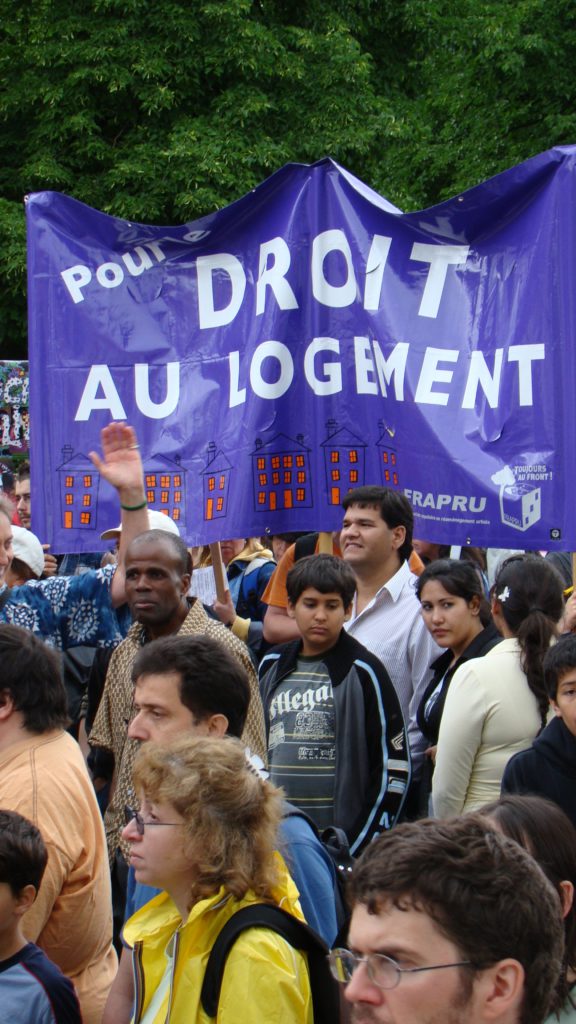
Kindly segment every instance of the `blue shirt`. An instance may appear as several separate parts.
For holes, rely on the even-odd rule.
[[[83,645],[98,647],[116,647],[125,637],[111,602],[110,587],[116,567],[112,565],[76,576],[68,577],[55,576],[45,580],[33,581],[11,589],[8,598],[0,610],[0,621],[22,627],[34,633],[55,649],[62,650]],[[0,595],[4,595],[5,587],[0,590]]]
[[[42,950],[31,942],[13,956],[0,962],[0,1024],[76,1024],[82,1024],[81,1012],[73,984],[46,955]]]

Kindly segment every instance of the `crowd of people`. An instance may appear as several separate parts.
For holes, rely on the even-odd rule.
[[[465,548],[458,559],[438,545],[413,539],[413,510],[403,493],[379,486],[358,487],[344,496],[341,530],[331,537],[321,534],[222,539],[221,552],[228,589],[208,605],[194,595],[193,574],[211,563],[209,549],[188,549],[175,522],[147,507],[138,442],[131,427],[114,423],[102,431],[102,453],[90,457],[119,497],[121,523],[103,535],[115,550],[55,557],[36,535],[28,464],[21,467],[14,498],[0,497],[0,1023],[196,1024],[307,1024],[344,1021],[390,1024],[547,1024],[576,1021],[576,606],[571,584],[544,553],[497,553]]]

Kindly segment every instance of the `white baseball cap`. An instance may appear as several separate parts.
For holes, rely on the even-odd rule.
[[[149,529],[153,529],[162,530],[173,534],[180,535],[179,529],[176,523],[165,513],[152,509],[147,510],[148,515]],[[106,530],[100,536],[100,540],[116,539],[120,536],[122,529],[121,524],[118,527]]]
[[[14,557],[18,559],[29,567],[38,579],[44,571],[44,552],[41,544],[37,536],[30,531],[20,526],[12,525],[12,531],[13,539],[12,544]]]

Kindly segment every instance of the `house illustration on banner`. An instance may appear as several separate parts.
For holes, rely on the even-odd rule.
[[[69,530],[75,529],[96,530],[97,505],[100,476],[87,456],[81,453],[75,453],[71,445],[65,445],[62,449],[63,462],[57,469],[59,476],[59,486],[61,505],[61,522],[64,529]]]
[[[257,511],[272,511],[291,508],[312,507],[313,503],[309,453],[310,449],[303,444],[303,435],[299,434],[294,440],[283,433],[278,433],[269,442],[263,443],[261,439],[256,440],[254,450],[251,454],[252,459],[254,504]]]
[[[386,487],[394,488],[399,486],[399,480],[397,460],[397,450],[392,447],[390,443],[394,435],[394,431],[387,427],[381,419],[378,424],[382,431],[377,443],[379,465],[382,485]]]
[[[343,497],[349,490],[365,483],[365,454],[366,444],[348,429],[343,427],[339,429],[337,421],[331,419],[326,422],[327,438],[320,444],[324,451],[324,460],[326,479],[326,486],[329,505],[340,505]]]
[[[162,455],[154,454],[144,461],[144,476],[146,497],[149,507],[168,515],[177,523],[186,522],[186,498],[185,473],[180,464],[180,455],[175,455],[173,460]]]
[[[203,478],[203,513],[205,522],[216,518],[221,518],[227,515],[230,490],[230,483],[232,466],[228,459],[221,450],[217,450],[216,444],[212,440],[207,447],[208,456],[206,467],[202,474]]]

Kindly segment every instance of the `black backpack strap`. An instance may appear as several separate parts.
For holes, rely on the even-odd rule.
[[[315,533],[310,533],[298,538],[295,543],[295,547],[294,562],[306,556],[314,554],[319,535],[316,531]]]
[[[268,929],[280,935],[294,948],[307,954],[315,1024],[337,1024],[339,1017],[339,994],[336,983],[332,980],[326,959],[328,948],[320,936],[306,924],[280,908],[266,904],[256,904],[237,911],[222,928],[210,952],[201,991],[201,1002],[204,1012],[211,1018],[216,1018],[226,960],[231,949],[240,934],[247,929],[257,927]]]
[[[6,585],[0,594],[0,612],[7,602],[10,596],[10,588]]]

